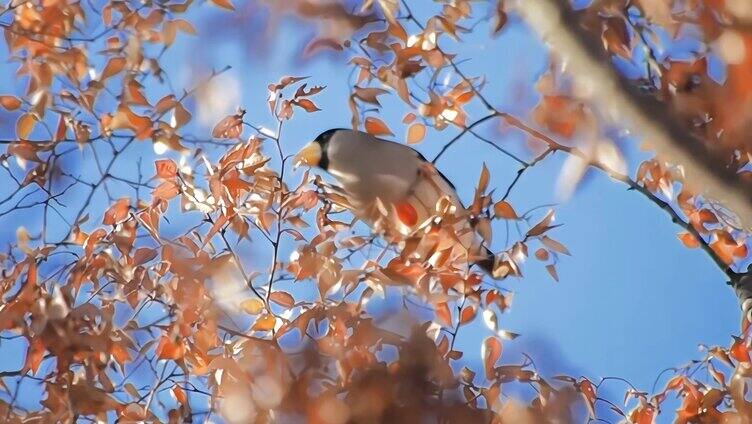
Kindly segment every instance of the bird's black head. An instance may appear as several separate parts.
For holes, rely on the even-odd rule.
[[[321,169],[327,170],[329,164],[329,160],[327,152],[330,141],[333,135],[339,131],[346,130],[342,128],[334,128],[325,131],[319,134],[313,141],[319,145],[321,149],[321,154],[318,165]]]

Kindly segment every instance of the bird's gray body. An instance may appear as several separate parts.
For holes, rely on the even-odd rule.
[[[443,196],[447,196],[459,208],[463,207],[453,187],[420,153],[408,146],[379,138],[363,132],[347,130],[340,130],[332,135],[327,145],[328,170],[338,181],[347,194],[358,215],[370,214],[370,209],[378,199],[386,206],[398,204],[412,197],[420,222],[433,213],[437,201]],[[365,215],[360,217],[370,221]]]
[[[407,236],[415,233],[440,215],[447,214],[447,201],[450,208],[449,228],[443,230],[444,247],[433,253],[425,252],[430,256],[429,261],[440,261],[449,257],[455,259],[465,258],[465,263],[477,263],[491,275],[495,263],[493,254],[483,246],[467,217],[467,213],[452,184],[429,162],[420,153],[408,146],[382,139],[363,132],[343,129],[325,131],[314,141],[322,147],[314,150],[314,164],[322,167],[335,177],[354,215],[377,231],[389,236]],[[442,252],[452,251],[449,255],[442,255]]]
[[[417,152],[407,146],[374,137],[365,133],[350,131],[339,131],[332,136],[327,147],[329,166],[328,170],[337,178],[352,199],[362,204],[372,202],[378,197],[387,204],[402,200],[408,193],[418,178],[421,162]],[[362,160],[353,160],[353,158],[362,158]]]

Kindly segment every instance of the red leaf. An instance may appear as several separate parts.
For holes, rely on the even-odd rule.
[[[416,225],[418,220],[418,215],[416,210],[414,206],[407,201],[396,203],[395,207],[399,220],[408,227],[412,227]]]
[[[734,342],[729,350],[732,356],[740,362],[750,363],[750,356],[749,351],[746,345],[743,340],[737,337],[734,337]]]

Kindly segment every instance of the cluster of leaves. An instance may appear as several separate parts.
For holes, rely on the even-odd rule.
[[[0,288],[0,343],[21,343],[27,351],[20,369],[0,372],[0,412],[8,422],[117,419],[121,422],[207,420],[217,412],[230,422],[264,422],[300,416],[318,423],[377,421],[415,422],[426,417],[449,422],[486,421],[532,423],[599,419],[602,406],[631,423],[652,424],[672,392],[684,399],[677,415],[679,422],[748,422],[752,414],[745,396],[751,367],[748,330],[730,346],[708,348],[706,358],[679,369],[663,391],[651,394],[630,387],[622,407],[598,395],[607,379],[540,376],[531,359],[519,364],[500,364],[504,342],[517,336],[498,324],[514,296],[498,281],[521,276],[530,249],[555,280],[557,262],[569,249],[553,237],[554,211],[519,213],[508,198],[525,171],[559,151],[622,181],[668,211],[683,226],[682,241],[690,247],[701,246],[726,269],[747,259],[747,236],[718,205],[683,188],[680,170],[656,159],[641,164],[635,179],[629,177],[617,148],[599,128],[600,117],[551,73],[539,83],[541,100],[529,123],[494,107],[483,92],[483,76],[468,76],[442,42],[461,49],[462,36],[488,20],[492,34],[501,31],[508,19],[504,1],[495,3],[489,14],[476,18],[478,5],[468,0],[441,2],[437,14],[422,22],[403,1],[366,0],[354,7],[298,0],[289,9],[314,22],[331,21],[305,50],[310,55],[327,48],[347,54],[354,81],[349,101],[353,126],[377,135],[394,135],[379,113],[383,96],[393,96],[403,104],[406,142],[421,144],[429,131],[457,130],[433,162],[465,135],[474,137],[519,163],[519,172],[501,196],[493,190],[490,172],[483,167],[470,208],[460,212],[439,201],[434,217],[410,235],[385,238],[352,221],[345,196],[317,176],[292,174],[281,129],[296,113],[316,113],[323,86],[308,87],[303,77],[285,77],[268,86],[269,117],[275,130],[252,122],[242,109],[217,123],[208,138],[192,136],[192,96],[225,70],[215,71],[190,90],[175,94],[159,59],[181,34],[197,34],[192,24],[180,16],[195,6],[190,2],[110,2],[101,8],[63,1],[13,1],[0,13],[10,56],[29,83],[24,95],[0,95],[0,105],[17,116],[15,135],[4,142],[3,171],[15,185],[1,202],[4,217],[26,210],[41,210],[40,221],[24,220],[14,243],[2,257]],[[603,38],[610,52],[627,60],[653,25],[668,27],[665,16],[640,5],[625,6],[624,29],[613,14],[595,13],[593,19],[603,19]],[[468,267],[466,258],[450,254],[458,243],[457,222],[468,218],[488,246],[497,246],[496,282]],[[521,159],[476,131],[477,126],[496,119],[530,137],[531,159]],[[479,370],[455,344],[460,330],[481,318],[487,327]],[[379,303],[397,293],[408,319],[395,323],[380,315]],[[651,57],[647,85],[662,88],[665,80],[653,74],[658,66],[666,75],[675,66]],[[712,131],[737,159],[750,154],[716,127]],[[77,172],[71,158],[76,151],[92,156],[94,173]],[[515,384],[536,389],[532,396],[510,400],[501,388]],[[122,158],[145,143],[135,172]],[[30,408],[18,402],[27,391],[37,393],[40,403]],[[503,246],[493,232],[511,226]],[[235,10],[230,0],[212,0],[220,9]],[[656,95],[675,95],[678,91],[655,89]],[[598,142],[580,145],[584,133]],[[615,2],[597,2],[592,7],[614,7]],[[710,377],[698,380],[698,370],[707,370]]]
[[[742,179],[752,178],[752,172],[749,167],[752,150],[746,132],[750,121],[742,111],[749,105],[751,59],[749,40],[752,35],[745,23],[752,19],[748,5],[736,1],[676,2],[668,0],[652,1],[616,1],[598,1],[582,11],[582,23],[595,37],[600,36],[604,46],[617,66],[628,66],[634,77],[633,83],[665,103],[699,138],[711,150],[724,157],[728,167]],[[704,247],[733,280],[748,261],[748,230],[743,221],[700,187],[687,187],[682,164],[671,163],[670,158],[653,158],[639,165],[633,181],[667,204],[659,203],[687,228],[677,236],[690,248]],[[587,134],[600,141],[589,151],[588,163],[625,173],[617,151],[603,132],[619,124],[598,113],[583,96],[579,96],[568,80],[557,82],[553,71],[542,79],[538,88],[543,97],[535,112],[537,121],[552,133],[567,139]],[[704,46],[699,49],[681,44],[691,42]],[[576,177],[582,177],[582,166]],[[569,178],[569,185],[578,180]]]

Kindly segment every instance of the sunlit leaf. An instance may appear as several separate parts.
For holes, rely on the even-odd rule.
[[[161,159],[156,161],[155,162],[155,167],[157,172],[157,176],[164,179],[169,179],[177,177],[178,165],[173,160],[169,159]]]
[[[696,237],[688,232],[682,232],[678,234],[679,238],[686,247],[691,248],[696,248],[700,246],[700,242],[698,241]]]
[[[415,144],[421,142],[424,138],[426,134],[426,126],[420,123],[416,123],[409,126],[408,131],[407,140],[408,144]]]
[[[394,135],[385,123],[379,119],[374,117],[367,117],[365,120],[365,128],[367,132],[371,134],[376,136],[387,135]]]
[[[105,213],[103,220],[103,225],[115,225],[123,221],[128,217],[130,208],[130,198],[125,197],[120,199],[113,204]]]
[[[460,315],[460,324],[466,324],[472,321],[475,317],[477,313],[477,308],[474,306],[470,305],[470,306],[465,307],[462,311]]]
[[[19,117],[16,123],[16,133],[17,137],[23,140],[27,140],[33,129],[38,119],[31,113],[26,113]]]
[[[504,201],[499,201],[494,206],[494,213],[497,218],[514,220],[519,218],[517,214],[513,208],[508,202]]]
[[[214,4],[222,8],[233,11],[235,10],[235,8],[230,0],[211,0]]]
[[[260,299],[256,298],[252,298],[242,301],[240,305],[242,310],[249,314],[256,315],[265,309],[265,305]]]
[[[269,331],[275,328],[277,320],[273,315],[265,314],[258,317],[256,321],[252,326],[252,330],[257,331]]]
[[[292,295],[287,292],[281,291],[275,291],[270,294],[269,299],[275,303],[286,308],[292,308],[295,304],[295,300]]]
[[[0,105],[4,108],[9,111],[13,111],[19,109],[22,104],[21,100],[17,97],[8,95],[0,95]]]
[[[495,373],[494,368],[496,363],[501,357],[503,346],[500,340],[496,337],[491,336],[484,340],[482,348],[482,356],[487,379],[491,379]]]

